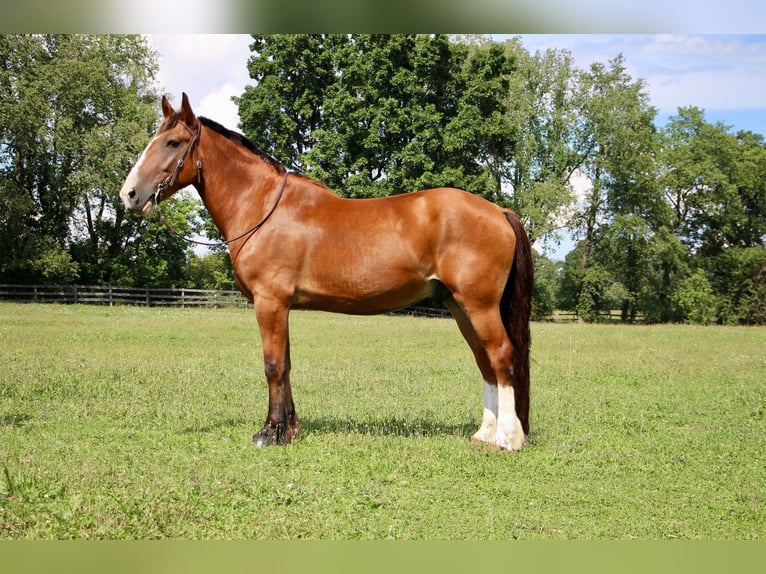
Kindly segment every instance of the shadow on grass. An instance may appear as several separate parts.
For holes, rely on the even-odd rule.
[[[32,419],[32,416],[27,414],[10,414],[6,415],[0,415],[0,427],[21,428],[28,422]]]
[[[374,436],[392,436],[407,437],[430,436],[447,436],[470,437],[478,427],[476,421],[468,421],[464,423],[451,424],[419,419],[414,420],[392,417],[379,420],[362,420],[334,417],[301,419],[301,435],[314,434],[362,434]],[[224,429],[245,426],[252,426],[253,433],[261,427],[254,420],[241,418],[227,418],[204,425],[187,427],[182,432],[187,433],[205,433],[219,431]]]
[[[223,430],[229,428],[234,428],[243,426],[254,425],[254,423],[251,419],[239,418],[228,418],[217,421],[210,421],[208,424],[195,426],[190,426],[181,431],[186,434],[197,433],[206,433]]]
[[[476,423],[472,421],[451,424],[417,418],[413,420],[394,417],[390,417],[380,420],[362,420],[332,417],[325,417],[321,418],[301,419],[301,432],[307,434],[311,433],[324,434],[344,434],[351,433],[375,436],[392,436],[407,437],[430,436],[447,436],[470,437],[475,430]]]

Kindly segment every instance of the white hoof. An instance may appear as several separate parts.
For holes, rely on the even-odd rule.
[[[495,436],[495,432],[494,428],[489,429],[482,427],[472,436],[472,440],[475,442],[485,443],[490,444],[494,444]]]
[[[516,451],[522,449],[525,439],[525,437],[519,420],[516,418],[516,424],[511,433],[498,431],[494,438],[494,444],[502,450],[511,451]]]

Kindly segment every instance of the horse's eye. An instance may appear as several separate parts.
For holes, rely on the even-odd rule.
[[[176,140],[171,139],[170,141],[169,139],[166,145],[171,148],[176,148],[179,146],[179,142]]]

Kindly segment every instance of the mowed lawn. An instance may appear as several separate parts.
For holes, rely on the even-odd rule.
[[[302,424],[301,436],[290,447],[254,448],[249,440],[265,419],[267,396],[255,319],[252,310],[33,305],[2,303],[0,307],[0,538],[446,539],[766,539],[766,332],[765,328],[533,324],[532,433],[523,451],[507,455],[470,443],[482,415],[480,376],[453,320],[395,316],[358,317],[302,312],[291,315],[294,394]]]

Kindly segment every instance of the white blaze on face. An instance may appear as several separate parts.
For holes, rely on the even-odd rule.
[[[124,204],[128,207],[130,206],[130,198],[129,193],[138,187],[139,181],[138,173],[142,165],[145,160],[147,151],[151,145],[152,145],[156,138],[153,138],[142,152],[131,170],[125,180],[120,191],[119,195]]]

